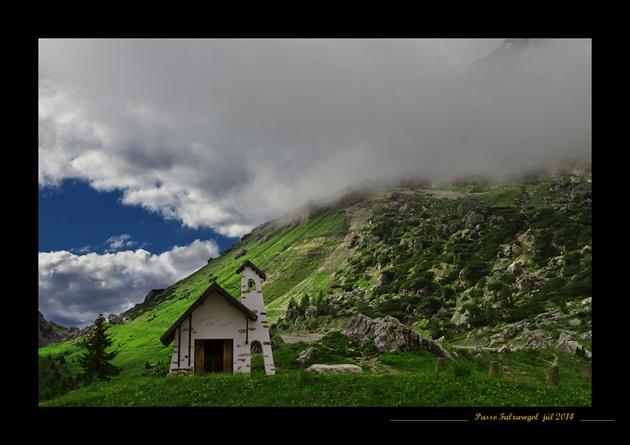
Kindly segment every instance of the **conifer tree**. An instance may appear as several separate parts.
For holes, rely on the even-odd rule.
[[[114,376],[118,375],[122,368],[116,366],[110,363],[117,355],[119,351],[113,351],[105,352],[111,346],[113,341],[107,331],[106,321],[103,314],[99,314],[95,321],[93,330],[83,340],[82,344],[87,350],[83,355],[79,356],[78,360],[83,369],[83,373],[80,376],[82,380],[88,383],[96,381],[109,381]]]

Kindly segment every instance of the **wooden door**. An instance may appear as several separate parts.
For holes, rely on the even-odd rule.
[[[233,339],[225,339],[223,342],[223,372],[233,373]]]
[[[194,375],[203,375],[207,373],[217,373],[224,372],[233,373],[233,339],[224,339],[220,340],[210,339],[195,339],[195,356]]]
[[[205,365],[204,368],[206,373],[218,373],[223,372],[223,361],[224,351],[223,340],[213,339],[206,339],[205,342],[205,354],[204,361]]]
[[[204,351],[204,340],[195,339],[194,347],[195,351],[194,374],[197,375],[201,375],[205,374]]]

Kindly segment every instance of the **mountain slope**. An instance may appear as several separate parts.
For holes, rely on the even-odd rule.
[[[379,312],[377,301],[391,300],[401,318],[412,319],[435,315],[440,308],[449,310],[456,326],[475,324],[470,309],[463,308],[466,295],[482,292],[488,296],[472,295],[468,299],[494,300],[494,310],[507,320],[517,320],[519,304],[512,299],[535,301],[535,290],[548,289],[559,304],[566,298],[557,296],[559,290],[551,278],[572,286],[566,275],[570,269],[581,283],[584,273],[590,274],[591,222],[590,169],[578,174],[565,173],[528,179],[523,183],[497,183],[481,178],[437,186],[411,182],[389,187],[367,183],[350,191],[342,198],[329,203],[310,203],[295,213],[261,225],[189,277],[163,290],[152,291],[142,303],[120,315],[132,321],[168,303],[192,299],[215,280],[237,297],[240,282],[234,271],[248,258],[267,273],[263,289],[270,319],[274,323],[284,318],[291,299],[298,300],[307,294],[311,297],[330,296],[342,310],[366,303],[374,314]],[[416,315],[405,310],[404,304],[415,306]],[[580,290],[586,298],[591,295],[587,287]],[[402,299],[407,303],[393,303]]]
[[[314,334],[343,329],[358,313],[373,318],[390,315],[429,338],[438,340],[447,347],[530,349],[560,349],[591,358],[591,289],[592,241],[591,174],[590,163],[549,174],[541,173],[509,182],[496,182],[487,178],[471,178],[446,184],[430,185],[420,180],[408,180],[395,184],[367,182],[348,190],[341,198],[325,202],[311,202],[295,212],[258,226],[238,242],[188,277],[163,290],[152,290],[141,304],[117,316],[110,316],[110,331],[119,354],[115,364],[124,368],[121,377],[146,374],[156,364],[169,362],[172,346],[164,347],[158,338],[214,280],[234,296],[240,298],[240,276],[234,272],[247,259],[266,272],[263,293],[273,336]],[[56,379],[72,385],[72,376],[79,373],[76,356],[81,350],[73,337],[67,341],[40,348],[40,385],[46,386]],[[65,366],[53,369],[62,357]]]

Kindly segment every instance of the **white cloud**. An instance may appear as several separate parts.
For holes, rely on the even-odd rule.
[[[106,316],[112,313],[118,314],[132,308],[136,303],[141,303],[150,290],[167,287],[198,270],[205,265],[209,257],[219,256],[219,248],[215,242],[197,240],[187,246],[178,246],[159,255],[152,254],[142,249],[121,251],[101,255],[94,253],[83,255],[76,255],[66,251],[39,253],[39,309],[47,319],[68,326],[84,327],[93,323],[98,313],[102,312]],[[122,235],[122,242],[127,239]]]
[[[105,243],[109,246],[106,252],[113,252],[121,250],[125,248],[130,248],[136,245],[137,243],[131,240],[131,235],[127,234],[120,234],[122,235],[113,236],[107,239]]]

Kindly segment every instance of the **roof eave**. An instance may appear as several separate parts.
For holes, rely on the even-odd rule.
[[[208,296],[214,291],[224,298],[228,303],[233,305],[247,317],[253,321],[257,320],[258,315],[253,312],[242,303],[237,300],[224,289],[215,282],[213,282],[188,308],[169,328],[160,338],[160,341],[167,347],[174,339],[176,329],[203,301]]]

